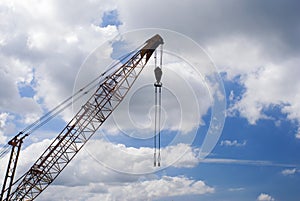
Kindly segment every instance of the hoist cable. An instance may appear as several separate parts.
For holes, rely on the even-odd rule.
[[[160,154],[161,142],[161,87],[159,87],[158,102],[158,111],[159,109],[158,116],[158,166],[160,166],[160,162],[161,158]]]
[[[154,103],[155,108],[153,109],[155,109],[154,124],[154,166],[156,166],[156,143],[157,139],[156,141],[157,130],[156,127],[157,129],[157,124],[156,120],[157,114],[157,87],[155,87],[155,96],[154,94],[155,101],[155,105]],[[157,50],[155,50],[154,55],[154,69],[156,68],[157,64]]]
[[[161,145],[161,99],[162,89],[162,85],[160,85],[159,90],[159,104],[158,109],[159,109],[158,126],[158,139],[159,137],[158,141],[159,145],[158,143],[158,166],[160,166],[161,157],[160,153]],[[162,66],[163,50],[163,45],[161,45],[160,50],[161,50],[160,53],[160,68],[162,71]]]
[[[10,148],[8,144],[7,144],[3,146],[0,151],[0,159],[1,159],[8,153]]]
[[[160,67],[162,71],[162,65],[163,51],[163,45],[161,45],[161,47],[160,51],[161,49],[160,54]]]
[[[61,113],[75,102],[85,95],[89,93],[88,92],[101,84],[107,76],[109,76],[115,72],[111,70],[113,69],[120,64],[126,59],[130,56],[137,53],[138,51],[144,44],[143,44],[139,46],[139,47],[125,55],[121,57],[107,67],[107,70],[100,75],[95,78],[90,82],[82,88],[80,89],[69,97],[64,100],[41,117],[37,120],[28,126],[16,135],[15,137],[19,137],[21,135],[29,135],[44,125],[56,116]],[[9,144],[5,144],[0,150],[0,159],[2,158],[9,152],[10,148]],[[89,89],[85,91],[88,87],[90,87]]]
[[[156,145],[157,141],[156,137],[157,133],[157,87],[155,87],[155,110],[154,125],[154,166],[156,166],[156,156],[157,158],[156,153]]]
[[[98,75],[98,77],[94,79],[94,80],[84,87],[82,88],[78,91],[63,101],[55,107],[49,111],[39,119],[27,127],[22,131],[22,133],[26,133],[28,130],[30,134],[31,132],[29,131],[34,130],[33,126],[34,127],[38,124],[42,122],[42,120],[48,117],[48,116],[52,116],[51,114],[53,113],[61,107],[66,104],[70,101],[80,93],[87,87],[97,80],[99,77]],[[58,113],[56,112],[55,114],[58,114],[59,112]],[[58,111],[62,111],[61,109]],[[36,126],[39,127],[39,126],[40,125]]]
[[[65,109],[58,109],[61,107],[66,104],[68,106],[72,105],[67,102],[70,101],[79,94],[85,89],[91,85],[95,82],[100,78],[107,74],[110,71],[116,66],[129,56],[134,52],[137,50],[135,50],[127,54],[108,68],[105,72],[98,76],[85,86],[69,97],[63,101],[58,105],[52,109],[44,115],[39,119],[30,125],[25,128],[22,132],[22,133],[26,133],[28,130],[30,134],[31,133],[33,132],[29,131],[30,129],[35,130],[37,129],[33,128],[35,126],[40,123],[44,125],[44,123],[41,123],[43,119],[47,118],[47,122],[46,120],[47,123],[50,115],[51,119],[66,109],[68,107],[62,107]],[[54,113],[57,109],[59,112]],[[39,128],[42,126],[38,125],[37,127]],[[84,92],[83,94],[88,94]],[[51,115],[53,113],[56,115]],[[82,96],[82,95],[80,96],[81,98]]]

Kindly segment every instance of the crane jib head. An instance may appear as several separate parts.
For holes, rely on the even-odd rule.
[[[152,54],[158,46],[164,44],[162,37],[160,35],[156,34],[156,35],[146,41],[146,45],[142,48],[140,52],[142,56],[142,57],[146,54],[147,54],[146,56],[146,60],[147,62],[150,58]]]
[[[156,35],[146,41],[146,44],[143,49],[151,49],[155,50],[159,45],[164,44],[164,42],[162,38],[159,34],[156,34]]]

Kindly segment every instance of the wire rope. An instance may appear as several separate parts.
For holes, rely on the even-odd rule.
[[[120,64],[125,60],[131,55],[138,52],[138,48],[139,49],[145,44],[142,44],[137,48],[129,53],[124,55],[114,62],[108,66],[106,70],[100,75],[95,78],[90,82],[70,96],[61,102],[56,106],[50,110],[45,114],[37,120],[23,129],[23,130],[13,137],[18,137],[22,135],[26,135],[28,136],[43,126],[47,123],[52,119],[61,113],[75,102],[79,100],[93,89],[100,85],[105,79],[105,78],[113,73],[114,73],[113,69]],[[9,144],[8,143],[1,147],[0,150],[0,159],[4,158],[7,153],[9,152],[10,148]]]

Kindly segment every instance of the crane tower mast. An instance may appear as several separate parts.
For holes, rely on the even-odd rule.
[[[57,137],[53,141],[27,172],[16,182],[11,190],[3,200],[7,201],[16,200],[33,200],[44,190],[49,186],[68,164],[81,149],[103,123],[121,102],[124,98],[135,81],[138,77],[153,53],[158,46],[163,44],[163,40],[160,35],[156,35],[146,41],[145,45],[138,51],[120,67],[111,74],[107,76],[104,80],[100,82],[98,88],[86,103],[81,108],[75,116],[70,121]],[[7,189],[2,193],[7,193]]]

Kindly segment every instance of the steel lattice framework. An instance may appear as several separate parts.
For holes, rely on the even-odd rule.
[[[127,61],[113,73],[106,77],[99,85],[97,89],[87,102],[83,105],[79,111],[33,165],[18,181],[13,187],[12,193],[7,196],[4,200],[33,200],[44,190],[49,186],[62,171],[81,149],[97,130],[116,108],[124,98],[157,47],[163,43],[163,39],[158,35],[156,35],[147,41],[145,46],[139,50]]]
[[[5,195],[7,196],[10,194],[11,188],[10,188],[13,184],[13,180],[16,170],[18,160],[22,144],[24,139],[27,135],[25,135],[20,138],[18,137],[24,133],[20,133],[7,143],[12,146],[11,152],[7,169],[3,184],[2,191],[3,192],[7,193],[4,195],[4,193],[0,195],[0,200],[2,200],[3,199]]]

